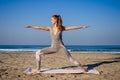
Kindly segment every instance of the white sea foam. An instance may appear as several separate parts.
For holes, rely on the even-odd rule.
[[[0,51],[5,52],[36,52],[38,50],[42,50],[40,49],[0,49]],[[73,51],[69,49],[68,50],[69,52],[80,53],[120,53],[120,52],[114,52],[116,51],[112,52],[108,51],[109,52],[105,51],[100,51],[102,52],[94,51]]]
[[[32,51],[33,52],[38,50],[42,50],[40,49],[0,49],[0,51],[6,51],[9,52],[7,51],[13,52],[11,51],[23,52],[21,51],[25,52],[23,51],[27,52],[28,50],[28,52]],[[71,50],[69,49],[67,50],[71,52]]]
[[[23,52],[21,51],[25,52],[23,51],[27,52],[28,50],[28,52],[32,51],[36,51],[40,49],[0,49],[0,51],[6,51],[9,52],[7,51],[13,52],[11,51]]]

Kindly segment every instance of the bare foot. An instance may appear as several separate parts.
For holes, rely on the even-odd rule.
[[[36,69],[32,71],[34,72],[32,73],[40,73],[40,70]]]
[[[88,72],[87,68],[83,67],[81,69],[83,72],[84,73]]]

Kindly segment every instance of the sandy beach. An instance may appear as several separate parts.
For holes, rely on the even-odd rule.
[[[120,54],[118,53],[84,53],[71,53],[71,55],[77,59],[85,66],[91,67],[99,71],[100,73],[100,75],[90,74],[40,74],[32,75],[34,74],[28,75],[27,75],[23,73],[25,69],[27,69],[29,67],[35,68],[36,67],[35,52],[0,52],[0,80],[119,80],[120,78]],[[44,55],[42,58],[42,68],[56,68],[67,67],[69,68],[75,65],[73,64],[68,60],[64,54],[51,54],[49,55]]]

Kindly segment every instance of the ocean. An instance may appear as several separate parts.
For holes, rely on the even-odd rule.
[[[93,52],[91,53],[96,52],[111,53],[120,53],[120,45],[66,45],[66,49],[67,47],[68,51],[73,52],[80,52],[84,53],[82,52],[87,53],[85,52],[89,53],[87,52]],[[2,52],[6,51],[5,52],[15,51],[20,52],[20,51],[25,52],[32,52],[30,51],[34,52],[38,50],[40,50],[44,48],[51,46],[49,45],[0,45],[0,53],[2,50]]]

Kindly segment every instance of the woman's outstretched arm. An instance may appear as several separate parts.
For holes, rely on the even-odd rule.
[[[36,29],[49,31],[50,29],[50,27],[37,26],[27,26],[24,28],[32,28]]]
[[[88,28],[90,26],[71,26],[69,27],[65,27],[64,30],[71,30],[84,28]]]

